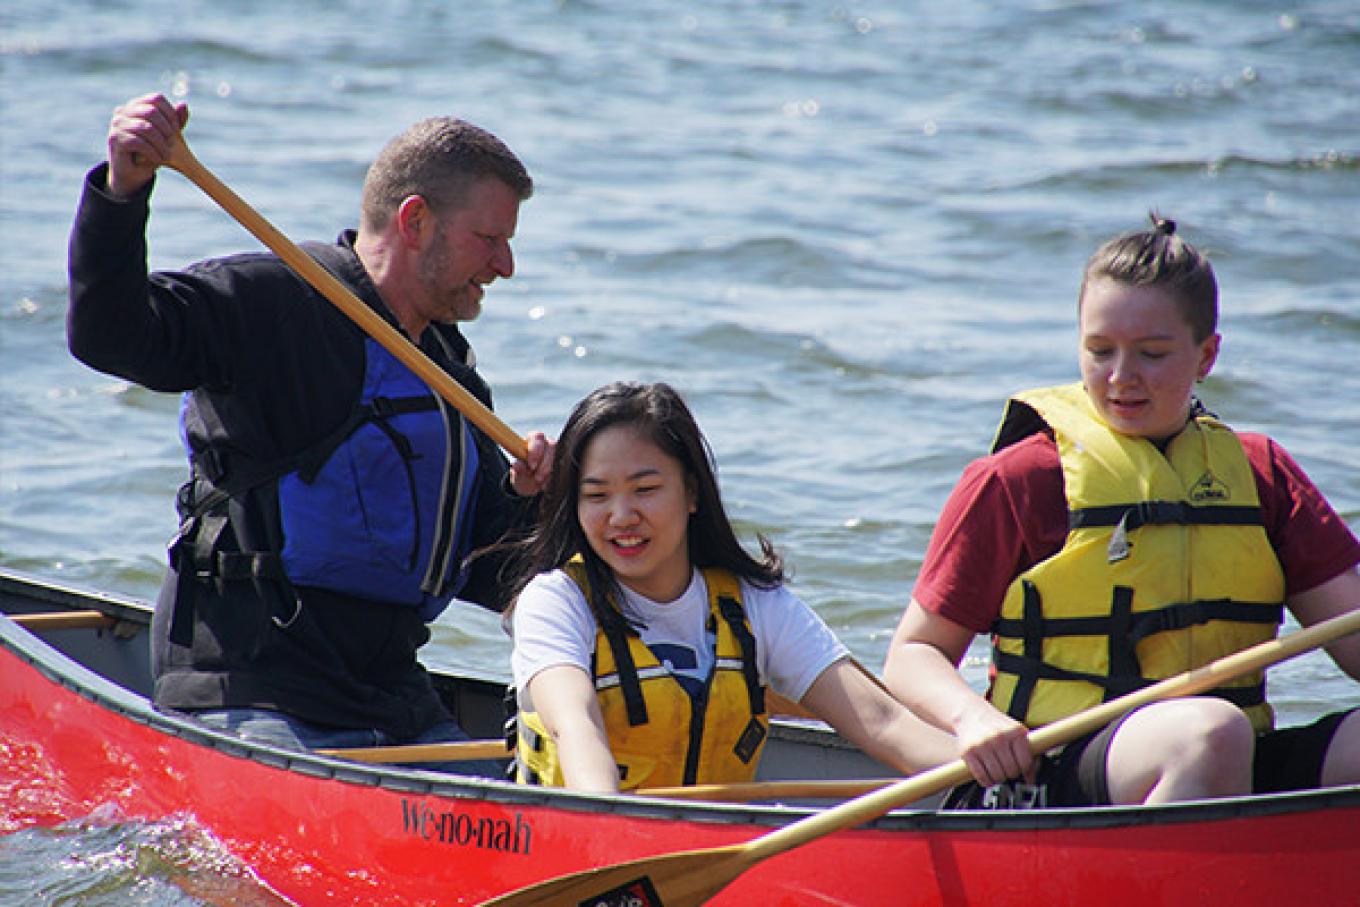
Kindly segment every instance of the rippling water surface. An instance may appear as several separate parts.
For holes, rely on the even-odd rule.
[[[109,111],[130,96],[157,89],[190,102],[189,141],[200,159],[290,237],[326,239],[355,222],[363,168],[386,139],[420,116],[452,112],[492,129],[518,151],[539,182],[520,219],[517,277],[490,290],[483,318],[467,330],[510,425],[555,434],[572,403],[598,384],[620,378],[667,379],[689,397],[718,455],[729,505],[744,530],[769,533],[794,565],[797,586],[868,664],[879,665],[945,495],[965,463],[984,450],[1007,392],[1074,377],[1074,298],[1081,264],[1097,244],[1159,208],[1212,257],[1223,288],[1224,355],[1204,391],[1209,405],[1238,427],[1270,433],[1291,450],[1353,528],[1360,524],[1360,375],[1360,13],[1352,3],[1075,2],[979,3],[655,2],[324,3],[9,1],[0,15],[0,564],[60,580],[152,597],[173,525],[170,495],[184,473],[174,425],[177,401],[85,370],[64,350],[65,241],[83,173],[101,157]],[[0,837],[0,903],[271,903],[189,827],[126,825],[99,813],[77,825]],[[154,267],[255,247],[254,240],[180,176],[165,173],[156,191],[150,237]],[[491,616],[460,606],[441,621],[429,663],[506,677],[508,645]],[[1272,671],[1273,691],[1287,721],[1360,700],[1360,691],[1318,657]],[[220,890],[183,884],[206,875]]]

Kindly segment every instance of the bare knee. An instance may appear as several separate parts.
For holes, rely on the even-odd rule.
[[[1244,795],[1251,792],[1254,731],[1245,713],[1225,700],[1193,700],[1196,707],[1182,710],[1176,741],[1169,749],[1160,780],[1148,800],[1180,800]]]
[[[1180,757],[1212,771],[1216,767],[1244,766],[1249,773],[1254,751],[1254,730],[1247,715],[1236,707],[1225,701],[1205,699],[1202,707],[1186,713],[1183,717]]]
[[[1120,729],[1112,745],[1107,769],[1111,795],[1117,803],[1160,802],[1242,795],[1250,792],[1255,733],[1246,714],[1226,701],[1209,698],[1194,698],[1155,704],[1132,715]]]

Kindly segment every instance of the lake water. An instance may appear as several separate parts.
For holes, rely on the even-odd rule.
[[[1360,10],[1353,2],[1064,2],[984,3],[654,2],[327,2],[8,0],[0,23],[0,564],[66,582],[153,597],[174,523],[171,498],[184,473],[175,427],[177,400],[95,374],[68,357],[64,337],[66,236],[84,172],[102,157],[109,112],[125,99],[155,89],[190,102],[189,142],[202,162],[293,239],[328,239],[357,220],[358,184],[378,147],[416,118],[452,112],[492,129],[522,156],[539,188],[520,216],[516,278],[491,288],[482,318],[467,330],[509,425],[556,434],[572,403],[601,382],[666,379],[686,394],[718,455],[727,503],[744,531],[768,533],[794,566],[795,585],[870,666],[879,666],[944,498],[966,462],[984,451],[1008,392],[1075,377],[1074,299],[1082,262],[1099,243],[1160,209],[1213,258],[1222,288],[1224,352],[1203,396],[1234,426],[1270,433],[1292,452],[1352,527],[1360,527],[1360,91]],[[0,904],[271,904],[193,830],[95,817],[54,831],[31,829],[0,839]],[[150,240],[153,267],[258,247],[254,239],[182,177],[166,172],[155,194]],[[428,663],[506,678],[509,645],[490,614],[456,606],[440,621]],[[1273,696],[1287,722],[1360,701],[1360,689],[1316,655],[1271,671]],[[981,683],[981,648],[966,669]]]

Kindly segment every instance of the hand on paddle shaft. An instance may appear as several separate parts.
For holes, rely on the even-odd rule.
[[[114,111],[108,135],[109,162],[108,189],[115,196],[126,197],[145,187],[160,166],[171,166],[193,182],[317,290],[467,418],[516,459],[509,474],[515,492],[525,497],[541,490],[552,470],[553,445],[540,431],[521,437],[412,343],[234,193],[192,155],[181,133],[190,115],[186,104],[173,104],[158,93],[132,100]]]
[[[127,198],[142,189],[153,177],[159,167],[170,163],[173,149],[181,141],[181,131],[190,118],[187,104],[173,104],[160,94],[151,94],[133,100],[115,109],[110,125],[107,141],[109,166],[107,186],[111,194],[120,198]]]
[[[670,907],[695,907],[716,895],[739,875],[761,861],[831,834],[869,821],[891,810],[939,792],[971,777],[967,766],[960,758],[739,844],[654,856],[587,870],[534,884],[483,902],[483,907],[532,907],[536,905],[624,903],[623,896],[638,897],[637,903]],[[1039,754],[1104,726],[1125,713],[1152,702],[1204,693],[1234,678],[1328,644],[1360,629],[1359,608],[1281,638],[1273,639],[1031,731],[1027,737],[1033,753]]]
[[[510,467],[510,482],[516,493],[522,497],[530,497],[540,492],[547,485],[552,471],[554,448],[543,433],[535,431],[525,435],[523,454],[514,451],[516,458]]]

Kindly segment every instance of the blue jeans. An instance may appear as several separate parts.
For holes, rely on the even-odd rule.
[[[426,744],[465,741],[470,737],[456,722],[449,720],[436,724],[412,739],[398,740],[391,735],[376,729],[337,728],[313,724],[281,712],[256,708],[227,708],[192,712],[190,716],[215,729],[231,732],[248,741],[294,750],[388,746],[403,744]],[[417,767],[431,770],[501,779],[505,777],[502,765],[492,760],[466,760],[460,761],[420,763]]]

